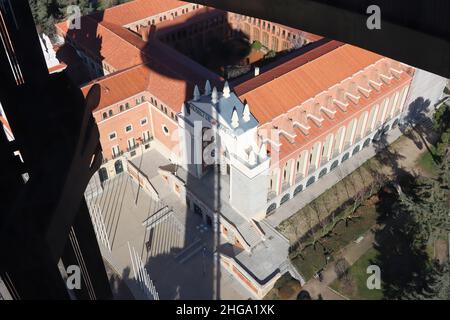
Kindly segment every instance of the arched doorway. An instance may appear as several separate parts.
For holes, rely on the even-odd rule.
[[[123,171],[123,165],[121,160],[116,160],[118,161],[115,161],[114,165],[116,174],[122,173]]]
[[[103,182],[107,180],[108,178],[108,176],[107,169],[103,167],[101,167],[98,172],[99,176],[100,182]]]
[[[353,155],[357,154],[360,150],[360,146],[356,146],[353,151],[352,154]]]

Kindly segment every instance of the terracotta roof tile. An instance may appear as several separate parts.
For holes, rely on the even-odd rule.
[[[361,96],[361,99],[358,104],[350,103],[346,113],[338,109],[333,120],[324,115],[324,120],[321,127],[317,127],[312,120],[308,120],[308,124],[311,128],[308,135],[302,134],[300,130],[296,128],[297,135],[293,142],[288,141],[284,136],[280,135],[280,141],[282,144],[279,153],[279,158],[282,163],[286,158],[290,158],[293,153],[299,152],[306,148],[311,148],[313,144],[317,141],[320,136],[324,137],[330,132],[335,132],[337,128],[341,126],[343,121],[350,119],[369,110],[365,107],[371,106],[375,102],[380,100],[387,94],[393,92],[412,80],[411,76],[407,72],[403,72],[399,79],[394,78],[389,85],[383,84],[379,91],[373,91],[368,98]],[[269,149],[271,149],[269,144]]]
[[[111,22],[115,24],[123,26],[146,18],[151,16],[171,10],[190,3],[174,0],[135,0],[109,8],[102,12],[95,15],[96,16],[103,21]]]
[[[97,83],[100,85],[101,89],[100,103],[96,109],[96,111],[112,105],[139,93],[146,91],[148,85],[150,73],[147,67],[143,65],[139,65],[126,70],[120,71],[114,74],[101,78],[95,80],[82,87],[82,93],[86,96],[91,86]]]
[[[379,55],[360,48],[345,44],[306,63],[302,62],[300,58],[298,61],[300,66],[290,71],[275,77],[263,84],[242,90],[246,83],[240,84],[241,88],[235,87],[242,101],[245,100],[249,103],[252,114],[256,117],[261,124],[265,123],[282,114],[312,97],[326,90],[364,68],[383,58]]]
[[[75,42],[95,60],[100,61],[106,60],[111,65],[118,70],[124,69],[136,65],[141,64],[143,61],[140,50],[122,38],[116,33],[112,31],[97,21],[91,16],[85,16],[81,18],[82,29],[68,30],[67,22],[62,22],[56,25],[56,26],[66,38],[69,38],[71,42]]]

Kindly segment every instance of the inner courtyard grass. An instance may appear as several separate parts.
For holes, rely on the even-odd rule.
[[[383,290],[382,292],[383,283],[381,283],[381,289],[369,289],[366,283],[367,279],[370,275],[367,272],[367,267],[375,263],[376,258],[379,253],[375,248],[371,248],[352,265],[349,269],[348,281],[336,279],[330,286],[330,287],[351,299],[360,300],[379,300],[383,299]]]
[[[313,245],[311,245],[303,249],[292,261],[294,265],[306,280],[310,280],[317,271],[326,266],[327,262],[327,256],[330,257],[328,262],[334,261],[334,254],[339,253],[339,250],[369,230],[372,226],[376,224],[378,215],[372,201],[368,201],[357,210],[352,220],[346,222],[342,220],[337,223],[330,234],[324,237]]]
[[[431,153],[427,150],[421,155],[417,161],[417,165],[423,170],[427,173],[434,176],[436,173],[437,168],[433,158],[433,154]],[[435,147],[431,145],[430,144],[430,148],[431,152],[435,153]]]

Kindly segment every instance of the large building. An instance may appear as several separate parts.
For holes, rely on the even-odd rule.
[[[371,52],[346,44],[329,40],[271,22],[178,1],[150,1],[136,0],[81,19],[81,29],[70,29],[65,22],[57,25],[58,35],[75,48],[96,79],[81,88],[86,94],[94,83],[101,86],[101,104],[92,112],[98,124],[105,162],[99,172],[101,181],[127,169],[129,160],[155,148],[176,166],[172,170],[161,168],[160,173],[187,207],[204,215],[207,221],[213,222],[220,218],[221,234],[234,246],[243,249],[242,258],[223,255],[222,263],[259,297],[264,295],[282,271],[285,257],[280,259],[278,273],[271,269],[253,271],[244,254],[258,255],[257,246],[270,238],[261,221],[278,207],[293,197],[301,197],[301,192],[370,144],[384,132],[396,127],[403,112],[414,72],[414,68]],[[251,43],[256,41],[269,51],[280,53],[279,58],[228,81],[198,62],[198,52],[211,38],[231,39],[237,35],[243,36]],[[209,204],[188,180],[206,182],[214,168],[219,166],[223,192],[219,209]]]

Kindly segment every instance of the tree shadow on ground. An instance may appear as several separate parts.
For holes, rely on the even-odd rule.
[[[411,138],[418,148],[422,149],[424,145],[425,147],[432,156],[434,161],[437,161],[429,145],[434,143],[436,138],[434,133],[431,129],[433,124],[432,125],[432,121],[428,115],[430,111],[430,100],[425,100],[420,96],[409,105],[408,111],[404,118],[404,122],[406,125],[402,131],[407,137]],[[417,134],[417,137],[413,134]]]
[[[429,259],[426,251],[413,246],[417,233],[413,225],[411,216],[402,205],[398,194],[403,192],[413,199],[417,198],[414,186],[418,177],[415,173],[409,172],[399,164],[399,160],[406,158],[396,150],[389,146],[382,128],[381,133],[374,145],[376,152],[375,158],[383,165],[389,167],[392,171],[389,178],[391,182],[381,189],[378,195],[378,201],[375,205],[378,216],[377,222],[385,227],[376,230],[374,247],[378,252],[377,257],[370,262],[380,267],[381,273],[382,288],[384,299],[401,299],[419,291],[426,286],[426,275],[428,271]]]
[[[381,190],[379,194],[379,200],[376,205],[376,209],[379,214],[379,223],[384,223],[385,227],[376,231],[375,236],[375,243],[374,248],[379,252],[372,263],[380,267],[381,272],[382,288],[384,299],[401,299],[421,290],[426,287],[426,276],[428,272],[429,262],[429,258],[425,250],[420,250],[413,245],[416,235],[414,228],[407,228],[404,226],[412,225],[411,216],[401,208],[400,201],[397,191],[394,186],[388,186]],[[413,195],[414,189],[407,187],[408,181],[416,178],[410,175],[404,176],[401,182],[403,192]]]

